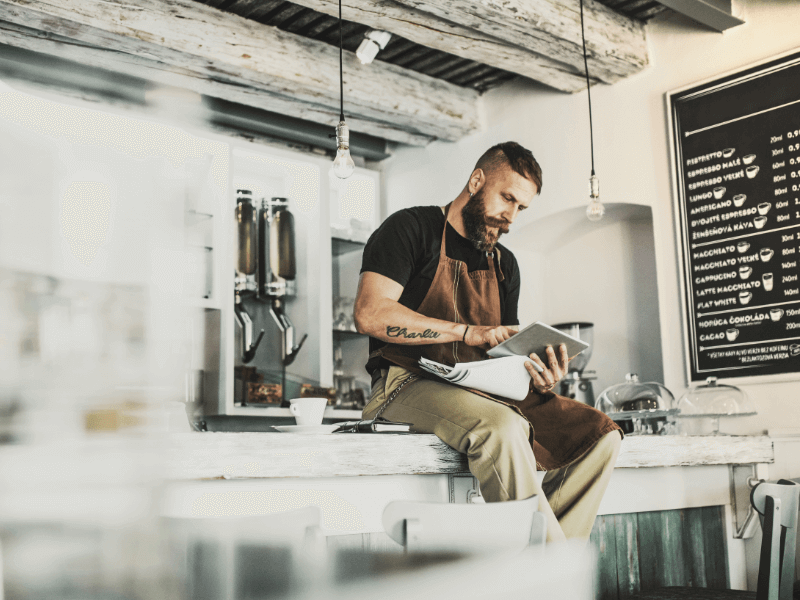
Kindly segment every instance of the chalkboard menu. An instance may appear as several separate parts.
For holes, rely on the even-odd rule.
[[[795,53],[668,95],[676,182],[685,318],[690,381],[697,381],[712,376],[723,378],[800,373],[800,155],[800,53]]]

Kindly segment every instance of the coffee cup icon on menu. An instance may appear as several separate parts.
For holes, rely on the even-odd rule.
[[[739,334],[739,330],[735,328],[731,328],[726,330],[726,337],[728,341],[732,342],[736,340]]]
[[[759,166],[755,165],[750,165],[752,166],[747,167],[745,171],[747,178],[752,179],[756,176],[759,170]]]
[[[757,208],[759,215],[766,215],[769,211],[770,210],[772,205],[768,202],[766,202],[758,204]]]
[[[759,216],[755,218],[753,222],[756,228],[757,229],[761,229],[764,227],[768,220],[766,216]]]
[[[791,344],[789,347],[789,351],[791,356],[796,356],[800,355],[800,344]]]
[[[774,308],[770,310],[769,314],[771,321],[776,322],[780,321],[780,320],[784,314],[784,310],[779,308]]]
[[[769,261],[774,254],[773,250],[769,248],[764,248],[760,250],[759,255],[762,262],[769,262]]]
[[[749,266],[743,266],[739,268],[739,275],[742,280],[744,280],[748,279],[752,272],[752,268]]]
[[[762,280],[765,291],[772,291],[774,284],[774,278],[773,273],[764,273],[762,276]]]
[[[737,244],[736,248],[739,253],[743,253],[747,251],[750,247],[750,243],[745,241],[742,241]]]
[[[747,198],[745,194],[737,194],[733,196],[733,202],[736,207],[740,207],[743,205]]]
[[[739,293],[739,300],[742,305],[746,305],[751,301],[752,297],[752,293],[748,291],[744,291]]]
[[[734,154],[735,150],[735,148],[727,148],[722,151],[724,159],[725,158],[729,158]]]
[[[750,165],[755,160],[756,156],[755,154],[749,154],[742,157],[742,160],[745,165]]]
[[[722,198],[725,194],[726,188],[722,186],[718,186],[713,189],[713,194],[714,198],[718,200]]]

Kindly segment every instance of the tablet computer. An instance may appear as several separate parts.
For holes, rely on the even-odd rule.
[[[488,356],[496,358],[505,356],[537,354],[546,363],[546,347],[551,346],[555,348],[561,344],[565,344],[570,360],[580,353],[589,348],[589,344],[581,340],[568,335],[546,324],[537,321],[526,327],[505,341],[487,351]]]

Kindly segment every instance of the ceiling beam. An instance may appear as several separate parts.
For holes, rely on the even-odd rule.
[[[736,17],[732,14],[732,5],[731,0],[657,0],[663,5],[719,32],[744,24],[743,20]]]
[[[533,79],[561,91],[575,92],[586,88],[583,64],[578,68],[553,58],[532,52],[513,43],[507,39],[500,39],[390,0],[342,0],[342,12],[345,19],[400,36],[415,43]],[[330,16],[338,17],[338,0],[291,0],[296,3]]]
[[[400,4],[453,22],[497,39],[504,40],[532,52],[566,64],[584,73],[581,33],[580,0],[482,0],[478,2],[471,0],[395,0]],[[587,51],[591,76],[605,83],[613,83],[642,70],[649,63],[644,24],[619,14],[594,0],[584,0],[584,14]]]
[[[187,87],[200,93],[294,117],[325,124],[333,128],[339,117],[338,49],[324,43],[308,39],[188,0],[127,0],[123,3],[82,0],[0,0],[0,18],[20,27],[0,27],[0,42],[71,58],[91,60],[94,66],[114,70],[123,70],[137,76],[148,74],[156,81]],[[422,145],[434,139],[454,141],[478,129],[477,92],[386,63],[362,66],[353,53],[344,52],[345,115],[352,130],[403,143]]]

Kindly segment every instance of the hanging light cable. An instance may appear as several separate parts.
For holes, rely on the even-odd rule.
[[[354,171],[355,165],[349,150],[349,129],[345,121],[343,106],[343,40],[342,7],[341,0],[339,0],[339,22],[340,44],[340,120],[336,128],[337,149],[333,167],[334,174],[341,179],[345,179],[352,175]]]
[[[589,180],[590,202],[586,210],[587,218],[591,221],[599,221],[605,215],[605,206],[600,202],[599,185],[599,181],[595,173],[593,142],[593,131],[590,84],[584,26],[584,21],[583,0],[580,1],[581,31],[582,35],[583,53],[587,86],[587,92],[589,113],[590,135],[591,164],[592,166],[591,175]]]

